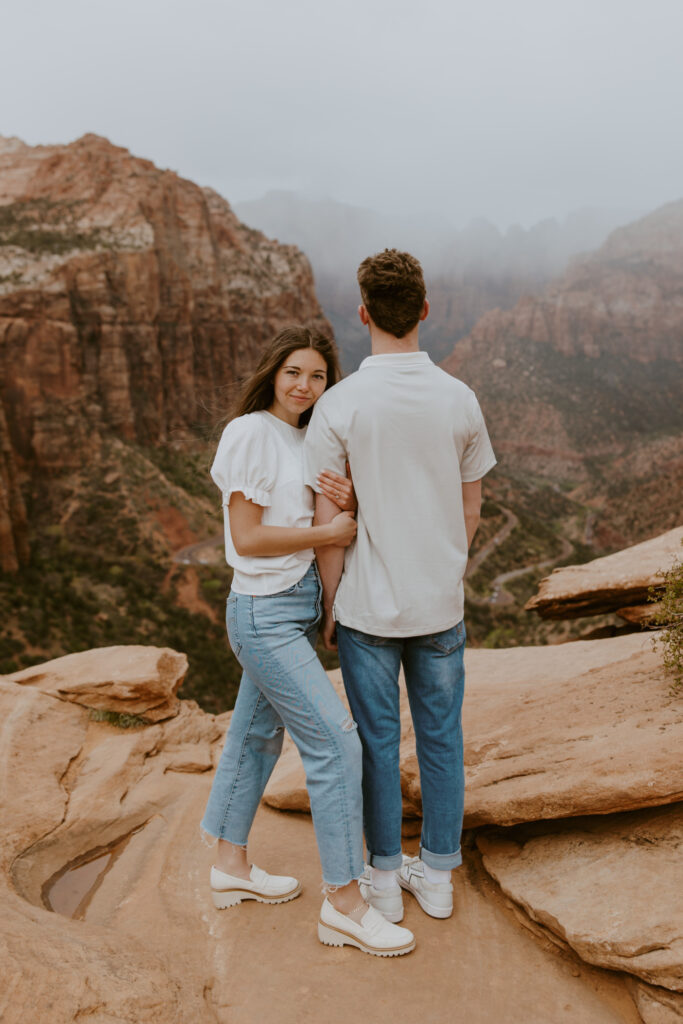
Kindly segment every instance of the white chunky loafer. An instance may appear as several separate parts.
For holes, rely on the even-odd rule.
[[[301,884],[295,877],[272,875],[252,864],[249,880],[228,874],[212,866],[210,880],[214,906],[218,909],[234,906],[245,900],[255,900],[259,902],[276,904],[290,901],[301,893]]]
[[[378,910],[370,905],[359,923],[336,910],[326,897],[322,905],[318,927],[318,937],[323,944],[338,947],[350,945],[372,955],[388,957],[407,954],[415,948],[415,939],[412,932],[387,921]]]
[[[424,866],[419,857],[409,857],[403,854],[403,863],[397,874],[399,885],[413,894],[421,907],[428,915],[437,918],[447,918],[451,916],[453,909],[453,886],[451,882],[434,884],[427,881],[424,876]]]

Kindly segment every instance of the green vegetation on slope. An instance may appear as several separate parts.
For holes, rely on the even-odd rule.
[[[230,571],[223,561],[215,565],[184,567],[173,562],[173,553],[187,544],[219,532],[221,522],[218,494],[210,480],[204,496],[200,484],[204,454],[150,453],[114,440],[80,472],[38,485],[30,496],[29,515],[31,522],[31,562],[16,575],[0,575],[0,673],[6,673],[67,653],[116,644],[149,644],[172,647],[188,654],[190,669],[180,695],[197,700],[205,709],[219,713],[233,706],[241,671],[227,644],[224,622],[224,606],[230,583]],[[156,461],[176,466],[176,477],[182,475],[185,484],[196,477],[195,495],[190,494],[158,469]]]
[[[46,199],[31,199],[0,206],[0,246],[16,246],[34,254],[48,253],[61,254],[73,250],[89,250],[112,247],[102,229],[92,228],[86,231],[79,230],[76,219],[79,203],[74,201],[54,201]]]
[[[654,618],[654,623],[662,627],[662,632],[656,642],[661,651],[664,664],[672,679],[672,691],[683,691],[683,555],[663,576],[664,591],[653,588],[650,599],[660,602],[660,606]]]

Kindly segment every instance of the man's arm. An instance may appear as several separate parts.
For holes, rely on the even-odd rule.
[[[344,566],[344,548],[331,545],[316,548],[316,559],[323,589],[323,607],[322,638],[324,647],[329,650],[337,650],[333,612],[333,604]],[[314,526],[325,526],[339,513],[339,507],[323,494],[317,493],[315,502]]]
[[[462,492],[464,515],[466,528],[468,549],[470,548],[480,521],[482,485],[481,479],[477,481],[462,483]],[[336,551],[336,548],[325,548],[320,551]],[[342,554],[342,563],[343,561],[343,549],[340,549]]]

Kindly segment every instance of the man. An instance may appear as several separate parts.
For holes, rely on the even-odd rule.
[[[358,370],[322,396],[315,408],[305,440],[307,482],[316,490],[316,522],[327,523],[339,509],[320,492],[316,477],[325,467],[343,473],[348,459],[358,499],[357,542],[346,550],[328,547],[316,552],[323,586],[323,640],[327,648],[334,649],[335,628],[344,683],[363,747],[364,826],[369,867],[360,882],[363,896],[392,922],[403,917],[402,888],[412,892],[428,915],[443,918],[452,914],[451,870],[461,863],[460,840],[465,796],[461,716],[464,683],[463,579],[470,545],[480,519],[481,479],[496,463],[477,399],[467,386],[439,369],[419,347],[419,325],[430,312],[421,267],[414,257],[396,250],[386,250],[361,262],[358,275],[361,294],[360,319],[369,329],[373,353]],[[402,802],[399,771],[400,726],[398,676],[403,663],[421,778],[423,821],[420,856],[410,859],[401,855]]]

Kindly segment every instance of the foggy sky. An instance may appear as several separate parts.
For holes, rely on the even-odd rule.
[[[526,225],[588,205],[646,211],[683,195],[682,64],[683,4],[678,0],[346,0],[333,6],[321,0],[21,0],[0,0],[0,135],[16,135],[31,144],[69,142],[89,130],[221,193],[232,202],[258,197],[271,188],[296,190],[393,213],[437,214],[459,225],[481,214],[504,227],[515,221]]]

